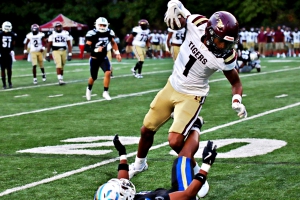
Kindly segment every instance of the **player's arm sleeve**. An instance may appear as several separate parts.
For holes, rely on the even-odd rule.
[[[233,48],[228,54],[224,56],[224,60],[225,68],[224,67],[223,71],[228,71],[234,69],[236,65],[237,55],[236,51]]]
[[[86,43],[84,49],[84,51],[89,52],[91,52],[91,45],[90,45]]]

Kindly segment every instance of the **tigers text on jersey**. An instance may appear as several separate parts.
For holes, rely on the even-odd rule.
[[[0,54],[4,55],[7,54],[5,55],[11,54],[9,53],[13,50],[14,46],[14,42],[16,41],[17,34],[13,32],[6,32],[8,33],[1,31],[0,32],[0,39],[2,43],[0,47]]]
[[[174,64],[172,74],[169,79],[172,86],[175,90],[181,93],[198,96],[207,96],[209,92],[209,78],[212,74],[218,70],[226,71],[234,69],[235,65],[236,57],[236,53],[233,49],[229,54],[222,57],[218,58],[211,52],[208,49],[205,45],[201,40],[202,36],[205,34],[205,30],[207,23],[207,19],[200,15],[192,15],[187,18],[187,27],[185,39],[181,46],[180,51],[176,60]]]
[[[114,36],[114,32],[113,31],[109,29],[105,32],[100,32],[95,29],[88,31],[86,35],[86,40],[91,42],[91,56],[94,57],[105,57],[107,53],[107,46],[111,41]],[[94,49],[100,47],[100,46],[104,47],[102,51],[103,52],[94,52]]]
[[[145,47],[146,45],[146,43],[148,39],[150,31],[149,29],[143,30],[142,30],[140,26],[138,26],[133,28],[132,32],[136,33],[136,35],[133,40],[132,44],[135,46]]]
[[[55,31],[54,30],[50,36],[49,35],[48,41],[51,42],[52,42],[52,50],[57,50],[63,48],[61,49],[66,49],[67,45],[67,41],[71,40],[70,39],[70,36],[68,31],[64,30],[63,30],[59,33]]]
[[[168,31],[173,33],[171,39],[172,44],[176,44],[181,45],[184,39],[185,34],[185,30],[187,29],[183,28],[178,30],[173,30],[169,28],[168,27]]]
[[[41,50],[43,46],[42,43],[42,38],[46,37],[45,36],[45,34],[41,32],[40,32],[35,35],[31,32],[26,35],[26,38],[30,40],[29,45],[28,43],[28,48],[30,48],[30,52],[37,52]]]

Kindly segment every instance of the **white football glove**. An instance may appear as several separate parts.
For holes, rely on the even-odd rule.
[[[182,4],[180,3],[182,2],[178,1],[171,0],[168,4],[168,9],[166,13],[165,14],[164,22],[166,23],[168,27],[171,27],[171,29],[174,29],[174,20],[179,29],[180,27],[181,29],[181,24],[178,18],[179,15],[181,15],[185,18],[187,17],[183,10],[181,8],[180,9],[178,4]]]
[[[232,102],[232,109],[234,110],[238,113],[237,115],[241,118],[245,118],[247,117],[247,113],[246,109],[244,105],[238,102],[234,102],[233,104]]]

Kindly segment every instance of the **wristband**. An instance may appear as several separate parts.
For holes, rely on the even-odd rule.
[[[202,184],[203,185],[206,181],[206,176],[200,173],[198,173],[194,176],[194,180],[195,179],[201,182]]]
[[[25,55],[27,52],[26,48],[23,52]]]
[[[211,166],[209,164],[203,163],[202,162],[201,169],[202,170],[206,172],[209,172],[209,170]]]
[[[120,160],[127,160],[127,156],[125,155],[121,155],[120,158]]]
[[[45,50],[45,47],[43,45],[42,50]]]
[[[117,56],[118,55],[120,54],[119,50],[115,50],[114,52]]]
[[[239,101],[239,103],[242,103],[242,99],[241,95],[237,94],[234,94],[232,98],[232,104],[235,99]]]
[[[124,170],[129,171],[129,167],[128,164],[119,164],[118,167],[118,172],[120,170]]]
[[[68,56],[72,56],[72,53],[68,53]]]
[[[46,53],[46,56],[49,56],[49,53]]]
[[[94,52],[98,52],[99,50],[100,49],[96,48],[95,47]]]

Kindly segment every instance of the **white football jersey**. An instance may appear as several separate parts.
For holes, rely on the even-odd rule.
[[[300,31],[294,32],[296,31],[292,32],[293,39],[293,43],[300,43]]]
[[[167,34],[163,34],[163,32],[160,36],[162,40],[162,43],[165,44],[167,40]]]
[[[242,31],[239,33],[240,37],[240,41],[247,41],[248,33],[248,31]]]
[[[284,31],[285,41],[285,42],[290,43],[292,41],[291,32],[289,31]]]
[[[205,33],[205,29],[207,25],[207,19],[200,15],[190,15],[187,20],[187,25],[186,36],[184,41],[181,46],[180,51],[176,60],[173,67],[173,71],[169,79],[172,86],[175,90],[181,93],[186,94],[198,96],[207,96],[209,92],[209,78],[212,74],[218,70],[226,71],[234,69],[236,61],[236,53],[233,49],[232,53],[224,58],[218,58],[212,53],[208,49],[205,45],[201,40],[201,38]],[[199,21],[203,19],[200,23]]]
[[[30,52],[37,52],[41,50],[43,46],[42,42],[42,38],[46,36],[45,35],[43,32],[40,32],[35,35],[34,36],[32,32],[31,32],[26,35],[26,38],[30,40],[30,42],[29,42],[27,47],[30,48]]]
[[[143,30],[142,30],[140,26],[136,26],[138,27],[134,27],[132,31],[133,32],[137,33],[137,34],[134,38],[132,44],[135,46],[145,47],[146,45],[146,43],[148,39],[150,31],[149,29]]]
[[[246,37],[247,42],[256,42],[258,33],[253,31],[249,31],[247,35],[247,39]]]
[[[63,30],[59,33],[58,33],[55,31],[54,30],[50,36],[49,35],[48,41],[51,42],[52,42],[52,46],[57,47],[66,47],[67,45],[67,41],[71,40],[70,39],[70,35],[68,31],[64,30]]]
[[[153,43],[159,43],[160,41],[160,34],[158,33],[152,33],[150,34],[151,40],[150,42]]]
[[[178,30],[173,30],[169,28],[168,27],[168,31],[173,33],[171,39],[172,43],[175,44],[182,44],[184,38],[185,30],[187,29],[183,28]]]

